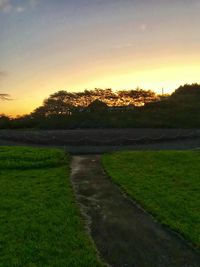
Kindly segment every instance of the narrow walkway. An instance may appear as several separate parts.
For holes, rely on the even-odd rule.
[[[71,168],[72,169],[71,178],[76,194],[78,200],[85,215],[90,228],[92,237],[101,255],[107,263],[114,267],[200,267],[200,255],[189,246],[177,235],[161,226],[161,225],[153,220],[152,216],[145,212],[139,207],[121,193],[118,187],[113,184],[105,174],[100,163],[100,156],[74,156],[72,161]]]

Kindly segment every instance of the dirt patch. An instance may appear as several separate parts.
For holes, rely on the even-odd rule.
[[[152,216],[145,212],[137,205],[122,194],[118,187],[111,182],[109,178],[105,175],[100,163],[100,156],[95,155],[91,156],[74,156],[71,165],[71,179],[76,193],[77,199],[85,216],[91,232],[92,237],[101,255],[111,266],[118,267],[200,267],[200,255],[181,238],[171,231],[163,227],[154,220]]]

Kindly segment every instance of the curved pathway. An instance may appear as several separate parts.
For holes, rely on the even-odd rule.
[[[99,251],[102,258],[109,264],[114,267],[200,267],[200,254],[187,244],[183,239],[173,232],[156,222],[153,217],[144,211],[136,204],[125,196],[111,181],[106,175],[101,167],[100,156],[74,156],[71,165],[71,179],[76,195],[77,199],[81,206],[82,211],[85,216],[87,222],[93,239]]]

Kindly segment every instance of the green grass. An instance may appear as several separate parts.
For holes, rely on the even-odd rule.
[[[103,266],[98,259],[97,254],[92,242],[87,234],[77,206],[69,180],[69,157],[64,155],[63,151],[54,149],[45,149],[0,147],[0,251],[0,267],[39,267],[54,266],[60,267],[64,266],[75,267]]]
[[[125,192],[131,197],[143,206],[147,210],[157,217],[162,223],[167,225],[181,234],[195,245],[200,248],[200,153],[192,151],[180,151],[146,152],[139,151],[137,152],[124,152],[104,155],[103,162],[104,167],[114,182],[120,185]]]

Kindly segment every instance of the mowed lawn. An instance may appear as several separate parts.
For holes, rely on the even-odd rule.
[[[69,180],[69,158],[65,156],[63,151],[54,149],[47,149],[0,147],[0,267],[39,267],[54,266],[60,267],[65,266],[75,267],[103,266],[98,259],[96,251],[85,229]]]
[[[145,152],[140,151],[136,152],[121,152],[112,154],[108,154],[103,157],[103,164],[108,174],[112,177],[113,181],[120,185],[125,192],[131,197],[143,206],[147,210],[157,217],[162,223],[167,225],[181,234],[195,245],[200,248],[200,152],[190,151],[163,151],[157,152],[147,151]]]

